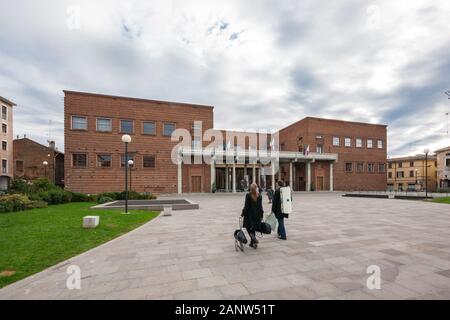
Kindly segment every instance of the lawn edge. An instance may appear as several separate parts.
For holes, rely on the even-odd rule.
[[[7,290],[9,288],[17,287],[19,289],[22,285],[26,285],[30,281],[43,274],[53,270],[58,269],[72,260],[76,258],[81,257],[98,249],[117,240],[124,238],[135,231],[137,231],[147,225],[159,219],[163,214],[162,210],[156,217],[136,228],[116,237],[97,246],[74,256],[60,262],[54,265],[40,271],[27,277],[12,283],[0,289],[0,293]],[[16,299],[11,299],[14,300]]]

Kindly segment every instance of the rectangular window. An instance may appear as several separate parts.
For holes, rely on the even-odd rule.
[[[321,144],[317,144],[316,148],[316,152],[319,153],[323,153],[323,145]]]
[[[164,123],[163,130],[163,135],[166,136],[171,136],[173,131],[175,130],[175,124],[173,123]]]
[[[402,162],[399,162],[398,164],[398,168],[402,168]]]
[[[112,130],[112,120],[108,118],[97,118],[97,131],[102,132],[111,132]]]
[[[367,148],[373,148],[373,140],[371,139],[367,139]]]
[[[388,178],[391,179],[392,179],[392,172],[389,172],[388,174]]]
[[[345,147],[351,147],[351,138],[345,138],[344,142],[345,140]]]
[[[72,116],[72,129],[75,130],[86,130],[88,129],[87,122],[87,117],[77,116]]]
[[[3,120],[7,120],[7,108],[6,106],[2,106],[2,118]]]
[[[8,164],[7,160],[3,159],[2,162],[2,173],[6,174],[7,172],[8,174]]]
[[[379,164],[379,172],[385,172],[385,165],[386,164],[383,163]]]
[[[360,162],[358,163],[357,164],[357,172],[361,173],[364,172],[364,163]]]
[[[409,171],[409,177],[412,178],[414,177],[414,171],[410,170],[412,171]]]
[[[450,167],[450,158],[449,158],[447,159],[446,160],[446,167]]]
[[[155,168],[155,156],[153,155],[145,155],[143,158],[143,167],[146,168]]]
[[[148,135],[155,135],[156,133],[155,122],[147,121],[145,122],[143,122],[143,134]]]
[[[109,154],[100,154],[98,155],[97,156],[97,166],[100,167],[104,168],[108,168],[112,167],[112,156]]]
[[[367,171],[370,173],[374,172],[374,165],[373,163],[369,163],[367,166]]]
[[[6,134],[7,132],[7,125],[6,124],[2,124],[2,132]]]
[[[353,164],[351,163],[345,163],[345,171],[348,172],[352,172],[353,170]]]
[[[362,146],[362,139],[361,138],[357,138],[356,141],[356,146],[357,148],[361,148]]]
[[[410,167],[414,167],[414,161],[410,161]]]
[[[121,133],[133,134],[134,132],[134,122],[131,120],[120,120],[120,129]]]
[[[398,171],[397,174],[397,178],[404,178],[404,172],[402,171]]]
[[[2,150],[6,151],[7,149],[7,142],[6,141],[2,141]]]
[[[338,137],[334,136],[333,139],[333,146],[340,146],[340,137]]]
[[[123,168],[125,166],[125,162],[129,162],[127,161],[132,160],[134,161],[134,154],[128,154],[128,156],[126,160],[125,159],[125,155],[121,155],[121,167]]]
[[[24,164],[22,160],[16,160],[16,170],[19,172],[23,172]]]
[[[384,146],[383,140],[378,140],[378,149],[383,149],[383,144]]]
[[[392,169],[392,163],[389,163],[388,166],[389,169]]]
[[[86,168],[87,166],[87,154],[73,154],[72,157],[72,166],[78,168]]]

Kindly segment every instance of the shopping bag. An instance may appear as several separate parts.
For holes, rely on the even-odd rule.
[[[271,230],[276,230],[276,229],[278,222],[278,221],[274,213],[273,212],[267,216],[265,220],[265,222],[269,224],[271,226]]]

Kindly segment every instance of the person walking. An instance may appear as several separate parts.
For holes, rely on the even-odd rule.
[[[279,180],[276,185],[276,190],[273,197],[272,206],[272,211],[275,215],[278,221],[278,238],[283,240],[287,240],[287,238],[285,226],[284,221],[285,215],[282,211],[281,200],[281,193],[280,188],[284,187],[284,182],[281,180]]]
[[[256,231],[261,230],[261,222],[263,218],[263,214],[262,197],[258,190],[256,183],[252,183],[250,187],[250,191],[246,195],[245,200],[245,204],[241,215],[244,219],[243,220],[243,227],[246,228],[251,240],[250,247],[257,248],[258,241],[256,238]]]
[[[272,203],[273,199],[274,193],[273,189],[270,187],[268,187],[266,193],[267,191],[267,195],[269,202],[269,204]]]

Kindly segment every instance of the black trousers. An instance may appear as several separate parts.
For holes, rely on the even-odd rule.
[[[246,228],[249,235],[251,239],[251,243],[257,242],[256,235],[256,230],[252,228]]]

